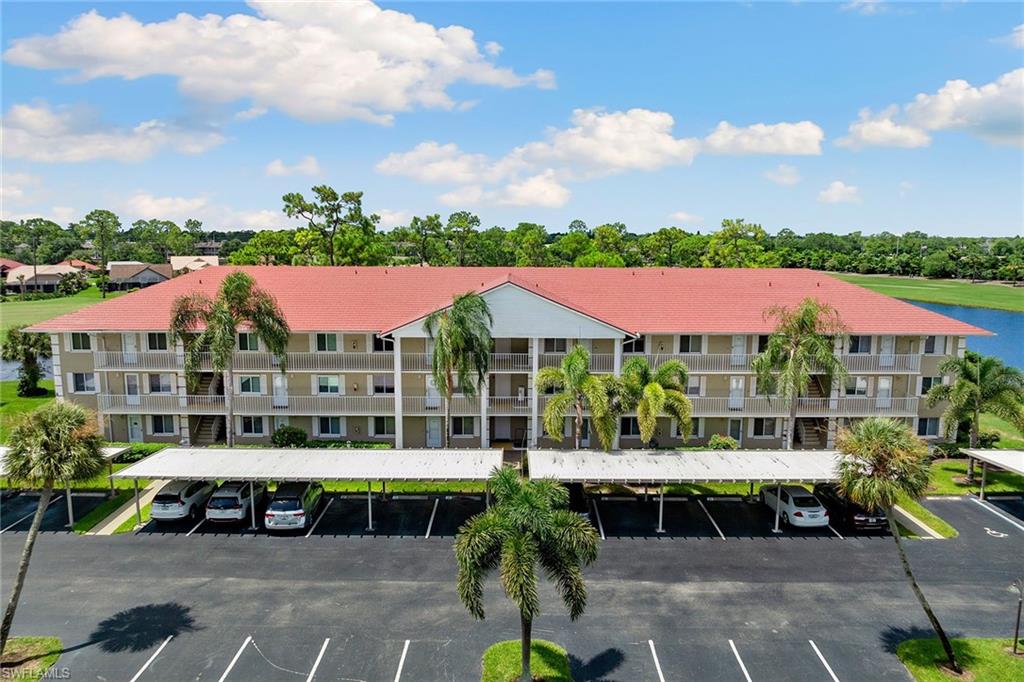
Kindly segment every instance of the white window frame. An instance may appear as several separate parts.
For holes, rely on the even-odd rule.
[[[642,335],[635,337],[626,337],[622,342],[622,353],[632,355],[643,355],[646,351],[646,337]],[[637,346],[639,343],[639,350],[637,350]]]
[[[314,337],[314,352],[323,353],[331,353],[338,352],[339,343],[338,334],[327,332],[317,332]],[[334,339],[334,348],[333,350],[329,348],[331,339]],[[321,350],[321,337],[324,342],[324,348]]]
[[[238,395],[263,395],[263,388],[262,375],[239,375],[238,382]],[[257,390],[251,391],[253,380],[255,380],[257,384]],[[248,380],[250,390],[245,390],[245,384]]]
[[[698,397],[704,395],[705,385],[704,377],[692,374],[688,376],[687,385],[685,388],[686,395],[692,397]]]
[[[392,415],[378,415],[369,417],[370,435],[374,437],[395,437],[397,430],[397,424],[396,417]],[[386,428],[383,431],[377,429],[377,420],[382,419],[385,426],[387,425],[387,420],[391,420],[391,429],[389,432]]]
[[[178,425],[176,415],[149,415],[150,434],[156,436],[171,436],[178,435]],[[164,430],[158,431],[156,427],[156,420],[160,419],[162,426],[166,425],[166,420],[170,419],[170,430]]]
[[[773,439],[777,437],[779,425],[779,418],[775,417],[752,417],[750,420],[750,437],[754,439]],[[770,419],[772,427],[770,434],[762,432],[761,434],[757,434],[757,425],[760,420],[763,427]]]
[[[941,434],[941,421],[939,417],[919,417],[915,426],[915,433],[921,438],[938,438]],[[928,420],[934,420],[935,426],[935,434],[930,434],[926,433],[922,434],[920,428],[922,423],[929,424]]]
[[[847,354],[852,355],[870,355],[874,346],[871,335],[852,335],[848,337],[847,350]],[[867,350],[860,350],[860,341],[867,338]],[[858,348],[857,350],[853,350],[852,345],[855,339],[857,340]]]
[[[703,353],[705,348],[704,335],[684,334],[679,336],[678,345],[679,354],[699,355]],[[695,339],[699,346],[699,350],[693,350],[693,343]],[[683,350],[683,339],[687,339],[686,344],[689,350]]]
[[[334,395],[344,395],[344,381],[341,375],[316,375],[315,380],[316,394],[329,396]],[[330,388],[330,380],[337,382],[337,391],[324,390],[320,380],[327,379],[328,381],[328,388]]]
[[[166,373],[149,373],[147,376],[147,387],[150,394],[166,395],[170,395],[174,394],[174,375]],[[159,385],[157,390],[153,391],[153,377],[157,377]],[[162,390],[164,386],[164,378],[168,379],[166,384],[167,390]]]
[[[543,353],[548,354],[554,354],[567,353],[569,347],[568,338],[543,338]],[[562,350],[558,350],[559,346],[562,346]],[[551,348],[549,351],[549,344]]]
[[[870,386],[869,377],[862,375],[850,375],[845,378],[843,388],[843,397],[868,397],[870,390]],[[855,383],[854,392],[850,393],[848,389],[848,384],[852,379]],[[861,392],[861,384],[863,381],[863,392]]]
[[[238,417],[238,434],[243,437],[261,438],[267,435],[267,430],[266,417],[262,416],[256,416],[244,415]],[[247,418],[251,425],[259,424],[260,431],[250,430],[247,431],[245,427]]]
[[[92,336],[87,332],[71,332],[68,336],[68,344],[67,348],[69,352],[80,353],[92,353]],[[77,338],[80,342],[84,341],[85,347],[75,348],[75,342]]]
[[[475,437],[477,434],[477,421],[476,417],[464,415],[451,417],[451,437],[466,439]],[[471,420],[471,429],[469,433],[465,433],[465,426],[466,420]],[[456,433],[455,424],[460,423],[463,433]]]
[[[170,348],[168,334],[165,332],[146,332],[146,350],[152,352],[167,352]],[[153,348],[153,342],[155,338],[158,339],[162,337],[164,348]]]
[[[320,439],[335,440],[347,437],[347,425],[345,417],[333,415],[320,415],[315,417],[313,422],[315,437]],[[333,433],[329,431],[324,433],[321,422],[322,418],[328,420],[328,426],[332,421],[336,419],[338,424],[339,429],[338,433]]]
[[[704,422],[702,417],[691,417],[691,432],[688,440],[698,439],[703,437],[703,430]],[[672,421],[671,426],[673,437],[677,439],[682,439],[681,429],[680,431],[681,424],[678,420],[673,418]]]
[[[924,387],[925,380],[930,380],[931,382],[929,389],[937,385],[942,385],[944,382],[944,378],[940,375],[936,375],[934,376],[922,376],[918,377],[918,395],[922,397],[926,396],[928,392]]]
[[[375,374],[371,375],[371,389],[373,395],[392,395],[396,393],[396,389],[393,372],[392,374]],[[378,379],[384,382],[379,386]],[[378,390],[379,387],[385,389],[385,390]]]
[[[371,343],[371,352],[389,353],[394,351],[395,338],[388,338],[374,333]]]
[[[627,438],[641,438],[638,417],[626,415],[620,416],[619,423],[620,437]],[[631,425],[635,424],[636,428],[635,433],[632,432],[632,427],[628,433],[623,427],[627,423]]]
[[[97,394],[99,382],[97,374],[93,372],[69,372],[69,388],[71,393],[85,395]],[[84,377],[82,390],[77,390],[76,379],[79,376]],[[88,388],[88,382],[92,382],[92,389]]]
[[[254,332],[239,332],[237,340],[237,350],[240,352],[259,352],[260,350],[259,338]],[[244,336],[246,340],[246,348],[242,349],[242,339]]]

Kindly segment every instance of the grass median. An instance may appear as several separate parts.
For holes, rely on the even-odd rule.
[[[572,682],[568,655],[564,649],[549,641],[534,639],[531,643],[530,667],[533,680],[544,682]],[[482,682],[513,682],[518,679],[522,671],[521,662],[521,640],[509,640],[494,644],[485,651],[482,662]]]
[[[113,497],[106,500],[80,518],[75,520],[73,527],[74,532],[78,534],[84,534],[91,530],[133,498],[133,494],[131,491],[121,491]]]
[[[978,682],[1017,682],[1024,679],[1024,655],[1013,656],[1011,652],[1012,639],[952,639],[951,643],[960,663],[970,675],[959,679],[972,679]],[[940,666],[946,659],[938,638],[907,640],[898,645],[896,653],[916,682],[946,682],[956,678]],[[1018,651],[1024,651],[1024,646],[1018,645]]]
[[[137,526],[137,517],[133,510],[132,515],[121,524],[114,532],[114,534],[124,534],[133,532]],[[145,525],[151,518],[151,503],[141,506],[142,525]]]

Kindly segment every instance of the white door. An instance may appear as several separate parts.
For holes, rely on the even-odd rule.
[[[139,415],[130,415],[127,417],[128,427],[128,438],[129,442],[143,442],[143,436],[142,417]]]
[[[426,398],[425,405],[426,409],[439,409],[441,405],[440,393],[433,376],[428,375],[426,379]]]
[[[135,334],[124,333],[122,336],[122,345],[125,363],[133,364],[138,361],[137,352],[138,352],[137,337]]]
[[[891,335],[880,337],[880,347],[879,351],[881,367],[892,367],[894,364],[894,357],[895,337]]]
[[[730,376],[728,409],[742,409],[744,398],[744,387],[745,381],[743,376]]]
[[[733,335],[731,343],[731,365],[741,365],[745,364],[746,346],[746,335]]]
[[[140,397],[139,376],[136,374],[125,374],[125,383],[126,405],[140,405]]]
[[[288,397],[287,376],[278,372],[273,375],[273,407],[288,407]]]
[[[742,443],[743,432],[741,419],[729,419],[728,424],[728,435],[738,443]]]
[[[431,448],[439,448],[442,444],[442,419],[439,417],[428,417],[426,420],[426,447]]]
[[[890,408],[892,405],[892,376],[882,376],[877,378],[876,407],[881,408]]]

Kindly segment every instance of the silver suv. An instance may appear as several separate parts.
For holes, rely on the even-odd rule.
[[[174,480],[165,485],[154,497],[151,508],[151,519],[158,521],[173,521],[185,519],[197,519],[216,486],[213,482],[197,481]]]
[[[272,497],[264,516],[265,526],[268,530],[295,530],[308,528],[313,522],[313,517],[321,502],[323,494],[323,486],[319,483],[286,483],[279,485]]]
[[[249,482],[229,481],[220,485],[206,503],[206,518],[211,521],[244,521],[251,518],[251,502]],[[253,484],[252,493],[257,510],[264,501],[266,494],[266,483],[257,482]]]

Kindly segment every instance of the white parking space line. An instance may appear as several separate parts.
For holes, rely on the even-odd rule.
[[[602,522],[601,517],[596,499],[591,499],[595,515],[597,522],[599,533],[602,540],[606,539],[605,533]]]
[[[330,641],[330,638],[326,638],[312,667],[306,679],[306,682],[312,682],[317,669],[321,662]]]
[[[660,682],[665,682],[665,678],[662,671],[653,640],[648,640],[649,645],[650,649],[658,676]]]
[[[0,534],[16,526],[27,519],[31,518],[36,512],[34,509],[32,512],[22,517],[13,523],[4,528],[0,530]],[[62,495],[58,495],[52,499],[47,505],[47,509],[64,496]]]
[[[172,635],[166,638],[163,642],[138,671],[130,680],[129,682],[136,682],[149,667],[158,656],[173,637]]]
[[[728,641],[734,655],[739,665],[744,677],[747,682],[752,682],[751,678],[743,661],[739,654],[734,642],[731,638]]]
[[[1000,511],[990,504],[977,498],[971,497],[972,501],[991,513],[999,517],[1024,533],[1024,525],[1023,525]]]
[[[246,648],[252,640],[252,636],[250,634],[244,641],[237,651],[226,669],[217,682],[224,682],[231,671]]]
[[[430,518],[428,524],[425,535],[425,539],[430,537],[432,527],[440,499],[441,498],[435,498],[435,500]]]
[[[829,523],[828,528],[840,539],[844,539],[843,535],[842,535],[830,524]]]
[[[838,678],[821,652],[813,640],[808,639],[808,642],[829,674],[833,682],[840,682]]]
[[[205,517],[197,523],[186,535],[186,537],[190,536],[201,526],[205,523],[207,519]]]
[[[702,501],[698,500],[699,505],[707,516],[709,520],[722,540],[726,539],[724,535],[716,522]]]
[[[317,526],[320,522],[333,502],[335,498],[331,496],[328,500],[320,514],[314,522],[307,533],[305,537],[310,537],[315,530]]]
[[[405,640],[403,650],[400,659],[394,682],[399,682],[401,677],[410,643],[410,640]]]

